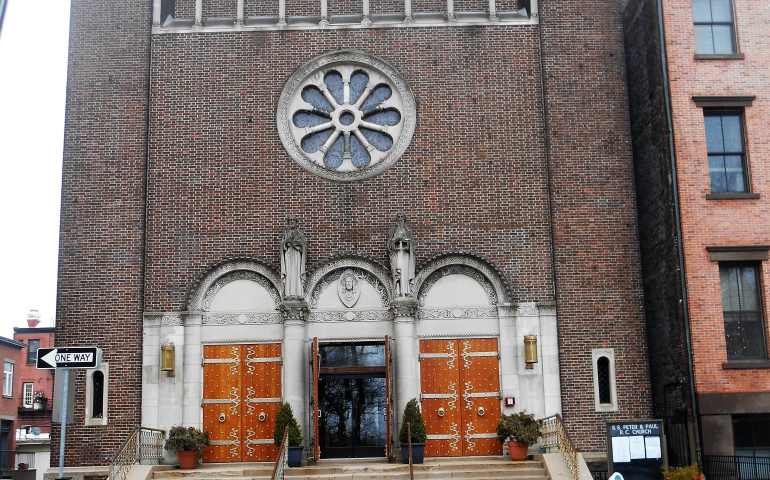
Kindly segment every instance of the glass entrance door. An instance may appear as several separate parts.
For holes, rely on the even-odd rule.
[[[319,405],[320,413],[319,424],[321,458],[353,458],[386,457],[386,382],[384,374],[374,375],[332,374],[320,376],[319,385]]]

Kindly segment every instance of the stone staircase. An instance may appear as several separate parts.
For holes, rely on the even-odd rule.
[[[524,480],[545,480],[550,479],[541,461],[514,462],[499,456],[492,457],[469,457],[426,459],[424,464],[414,466],[414,480],[437,480],[452,479],[475,480],[503,479]],[[297,468],[288,468],[285,475],[288,480],[409,480],[409,466],[403,464],[369,460],[326,460],[312,466]],[[167,470],[154,472],[154,479],[229,480],[270,480],[274,465],[270,463],[242,463],[238,464],[205,464],[193,470]]]

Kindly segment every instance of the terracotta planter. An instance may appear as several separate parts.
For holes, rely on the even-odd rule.
[[[195,469],[198,459],[198,451],[194,450],[192,451],[177,451],[180,469]]]
[[[513,441],[509,441],[508,444],[509,454],[512,461],[521,461],[526,460],[527,456],[528,448],[528,444],[521,444],[517,442]]]

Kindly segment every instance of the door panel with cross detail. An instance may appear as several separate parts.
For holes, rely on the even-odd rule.
[[[425,452],[426,456],[465,456],[502,454],[502,446],[497,442],[495,433],[500,414],[500,396],[497,339],[466,339],[462,340],[424,340],[420,342],[420,355],[422,411],[426,423],[428,438]]]

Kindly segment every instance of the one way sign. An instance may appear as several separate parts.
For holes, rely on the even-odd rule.
[[[102,350],[96,347],[66,347],[64,348],[41,348],[38,350],[37,363],[37,369],[55,369],[59,368],[78,369],[92,369],[100,367],[102,355]]]

